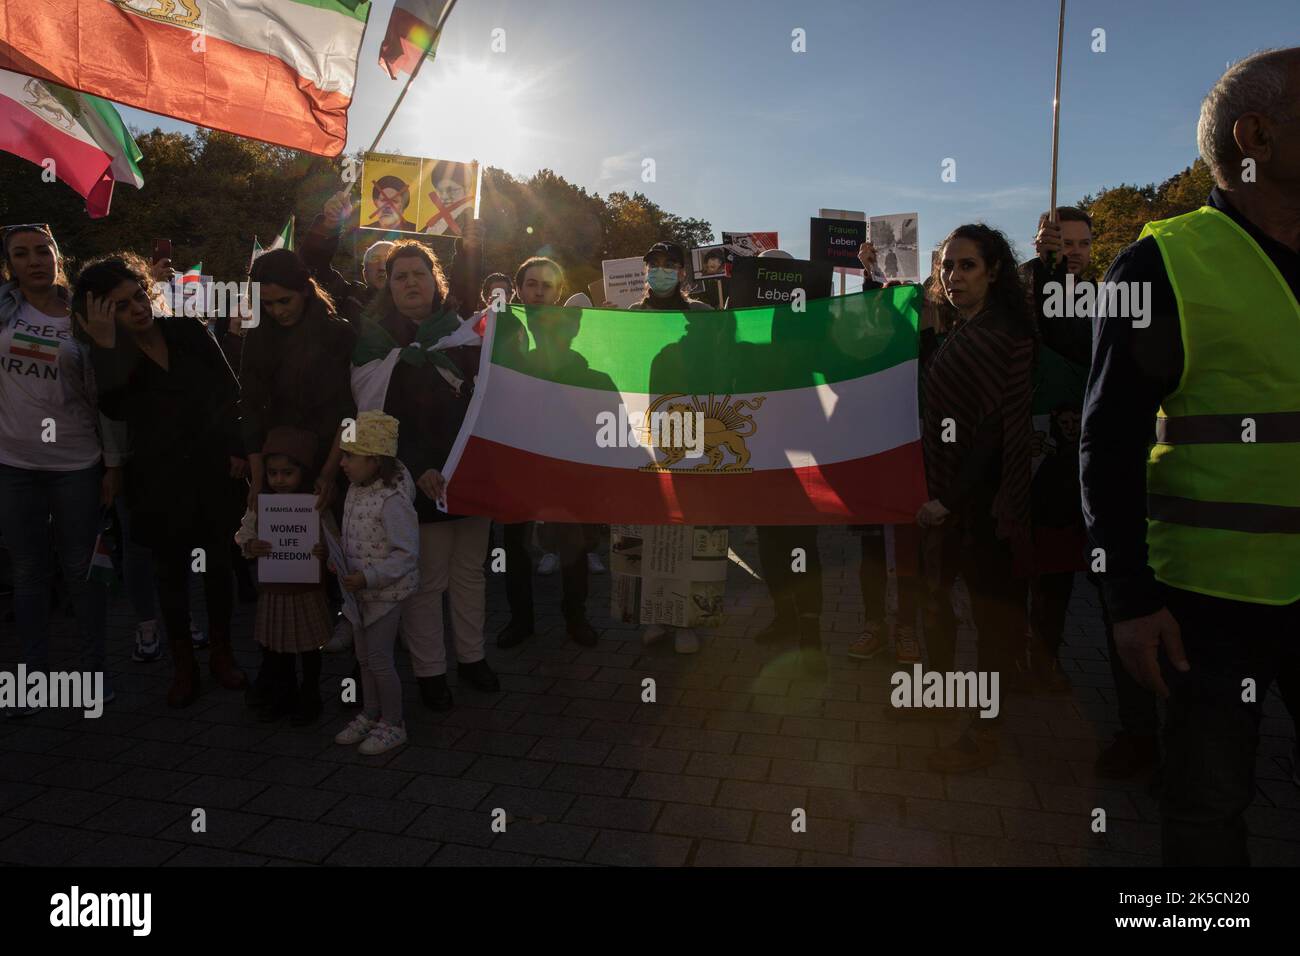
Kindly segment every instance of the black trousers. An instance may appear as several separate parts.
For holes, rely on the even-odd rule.
[[[216,641],[229,640],[234,594],[232,558],[228,539],[235,533],[232,527],[228,534],[209,528],[194,536],[173,537],[154,545],[151,550],[159,604],[169,640],[189,639],[190,627],[189,577],[194,560],[193,548],[202,548],[205,556],[205,569],[201,575],[206,605],[209,633]]]
[[[951,606],[952,587],[959,575],[964,579],[970,598],[973,621],[978,634],[978,669],[1006,673],[1015,665],[1015,658],[1024,641],[1028,587],[1027,579],[1014,577],[1011,551],[1007,544],[991,534],[965,534],[957,527],[943,535],[939,558],[941,562],[937,607],[932,621],[927,620],[926,637],[931,671],[953,672],[957,634],[957,620]]]
[[[775,605],[777,621],[791,628],[796,627],[801,616],[820,616],[823,607],[822,570],[817,540],[818,526],[758,526],[756,530],[760,560],[766,585]],[[792,570],[794,548],[803,548],[807,567],[802,571]]]
[[[1035,650],[1050,660],[1056,657],[1063,638],[1063,632],[1075,579],[1075,571],[1042,574],[1035,577],[1030,584],[1032,603],[1030,621],[1036,644]]]
[[[1275,680],[1290,708],[1295,705],[1296,675],[1300,670],[1300,602],[1282,607],[1225,600],[1167,587],[1165,604],[1178,622],[1190,669],[1186,674],[1175,671],[1161,653],[1162,672],[1170,690],[1164,732],[1163,795],[1161,800],[1163,863],[1174,866],[1228,866],[1249,864],[1244,814],[1254,798],[1255,765],[1263,700]],[[1254,700],[1244,701],[1244,681],[1254,681]]]
[[[562,613],[566,621],[585,620],[588,591],[588,568],[586,555],[592,544],[591,526],[579,524],[551,524],[549,533],[559,555],[562,584]],[[527,544],[532,534],[533,522],[504,525],[503,533],[506,563],[506,589],[512,620],[530,624],[535,623],[533,596],[533,567]]]
[[[861,537],[861,559],[859,567],[859,580],[864,607],[865,621],[883,622],[887,615],[887,581],[888,573],[884,525],[863,526]],[[896,620],[899,625],[914,626],[922,584],[921,568],[902,568],[902,563],[911,555],[896,543],[897,591],[898,602]]]

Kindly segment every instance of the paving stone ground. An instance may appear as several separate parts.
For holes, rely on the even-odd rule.
[[[1144,780],[1111,782],[1093,776],[1093,759],[1118,727],[1097,595],[1081,578],[1071,606],[1062,659],[1075,688],[1070,696],[1004,698],[1003,756],[995,767],[952,777],[927,772],[926,757],[958,732],[956,721],[894,720],[885,714],[893,662],[853,663],[844,653],[863,625],[857,570],[858,539],[839,528],[824,528],[820,545],[826,565],[824,631],[832,671],[827,683],[808,681],[798,671],[792,648],[757,647],[751,638],[772,616],[762,582],[733,561],[728,582],[726,627],[704,634],[700,654],[681,658],[668,646],[643,647],[636,628],[605,627],[597,648],[585,649],[567,640],[559,618],[559,576],[536,578],[540,633],[521,647],[501,652],[492,639],[508,618],[502,580],[489,580],[488,657],[504,688],[493,696],[455,685],[456,709],[436,716],[421,707],[404,651],[400,654],[411,743],[390,755],[366,758],[331,741],[347,718],[336,699],[351,658],[326,656],[326,712],[315,727],[256,723],[239,695],[206,685],[199,703],[181,712],[165,707],[169,665],[131,663],[131,612],[121,597],[111,611],[109,647],[117,700],[95,721],[63,710],[0,723],[0,864],[198,866],[305,864],[366,865],[918,865],[1149,866],[1158,863],[1158,814]],[[1289,780],[1293,723],[1275,695],[1267,701],[1250,824],[1256,865],[1300,864],[1300,790]],[[259,654],[251,636],[252,605],[241,605],[236,620],[236,651],[245,670],[254,671]],[[54,623],[55,666],[72,667],[77,651],[69,620]],[[608,621],[608,575],[593,576],[589,607],[598,626]],[[747,567],[758,567],[752,532],[737,527],[731,545]],[[10,619],[0,626],[0,662],[18,660]],[[1092,810],[1106,809],[1106,833],[1091,832]],[[656,680],[657,702],[642,703],[642,681]],[[206,811],[206,833],[191,832],[195,808]],[[973,634],[965,631],[958,661],[971,660]],[[806,811],[806,832],[791,832],[794,809]],[[506,833],[492,832],[492,811],[505,810]]]

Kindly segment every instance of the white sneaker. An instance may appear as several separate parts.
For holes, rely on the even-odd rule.
[[[135,645],[132,655],[132,660],[136,662],[153,662],[161,659],[161,648],[155,621],[140,621],[135,630]]]
[[[699,638],[692,628],[687,627],[683,628],[674,628],[674,647],[677,654],[693,654],[698,652],[700,648]]]
[[[381,720],[374,726],[365,740],[361,742],[357,752],[363,755],[379,755],[401,746],[407,742],[407,734],[403,726],[389,724]]]
[[[589,572],[595,574],[602,574],[606,572],[606,568],[597,554],[590,551],[587,555],[587,560]]]
[[[660,624],[651,624],[646,626],[642,634],[643,646],[649,646],[664,638],[668,632],[668,628]]]
[[[335,736],[334,743],[341,745],[353,745],[367,739],[373,728],[377,725],[377,721],[373,720],[363,713],[356,716],[342,731]]]
[[[540,575],[549,575],[554,573],[558,567],[559,561],[558,554],[554,553],[545,553],[541,559],[537,567],[537,573]]]
[[[346,617],[340,616],[331,638],[323,645],[322,650],[328,653],[340,653],[350,650],[353,646],[354,641],[352,624]]]

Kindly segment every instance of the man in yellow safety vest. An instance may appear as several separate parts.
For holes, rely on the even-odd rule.
[[[1255,54],[1230,68],[1207,95],[1201,110],[1197,142],[1218,183],[1205,206],[1191,213],[1151,224],[1113,263],[1102,287],[1082,430],[1081,477],[1084,512],[1120,655],[1132,676],[1167,700],[1161,809],[1163,854],[1166,865],[1241,865],[1249,862],[1244,814],[1252,799],[1262,703],[1275,679],[1294,716],[1300,685],[1300,47]]]

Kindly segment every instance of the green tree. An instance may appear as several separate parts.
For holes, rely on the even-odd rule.
[[[1137,239],[1146,223],[1183,214],[1203,205],[1214,183],[1208,167],[1199,157],[1192,165],[1158,185],[1152,184],[1142,187],[1123,185],[1102,190],[1097,196],[1085,196],[1078,204],[1093,218],[1093,270],[1101,274],[1122,250]]]

